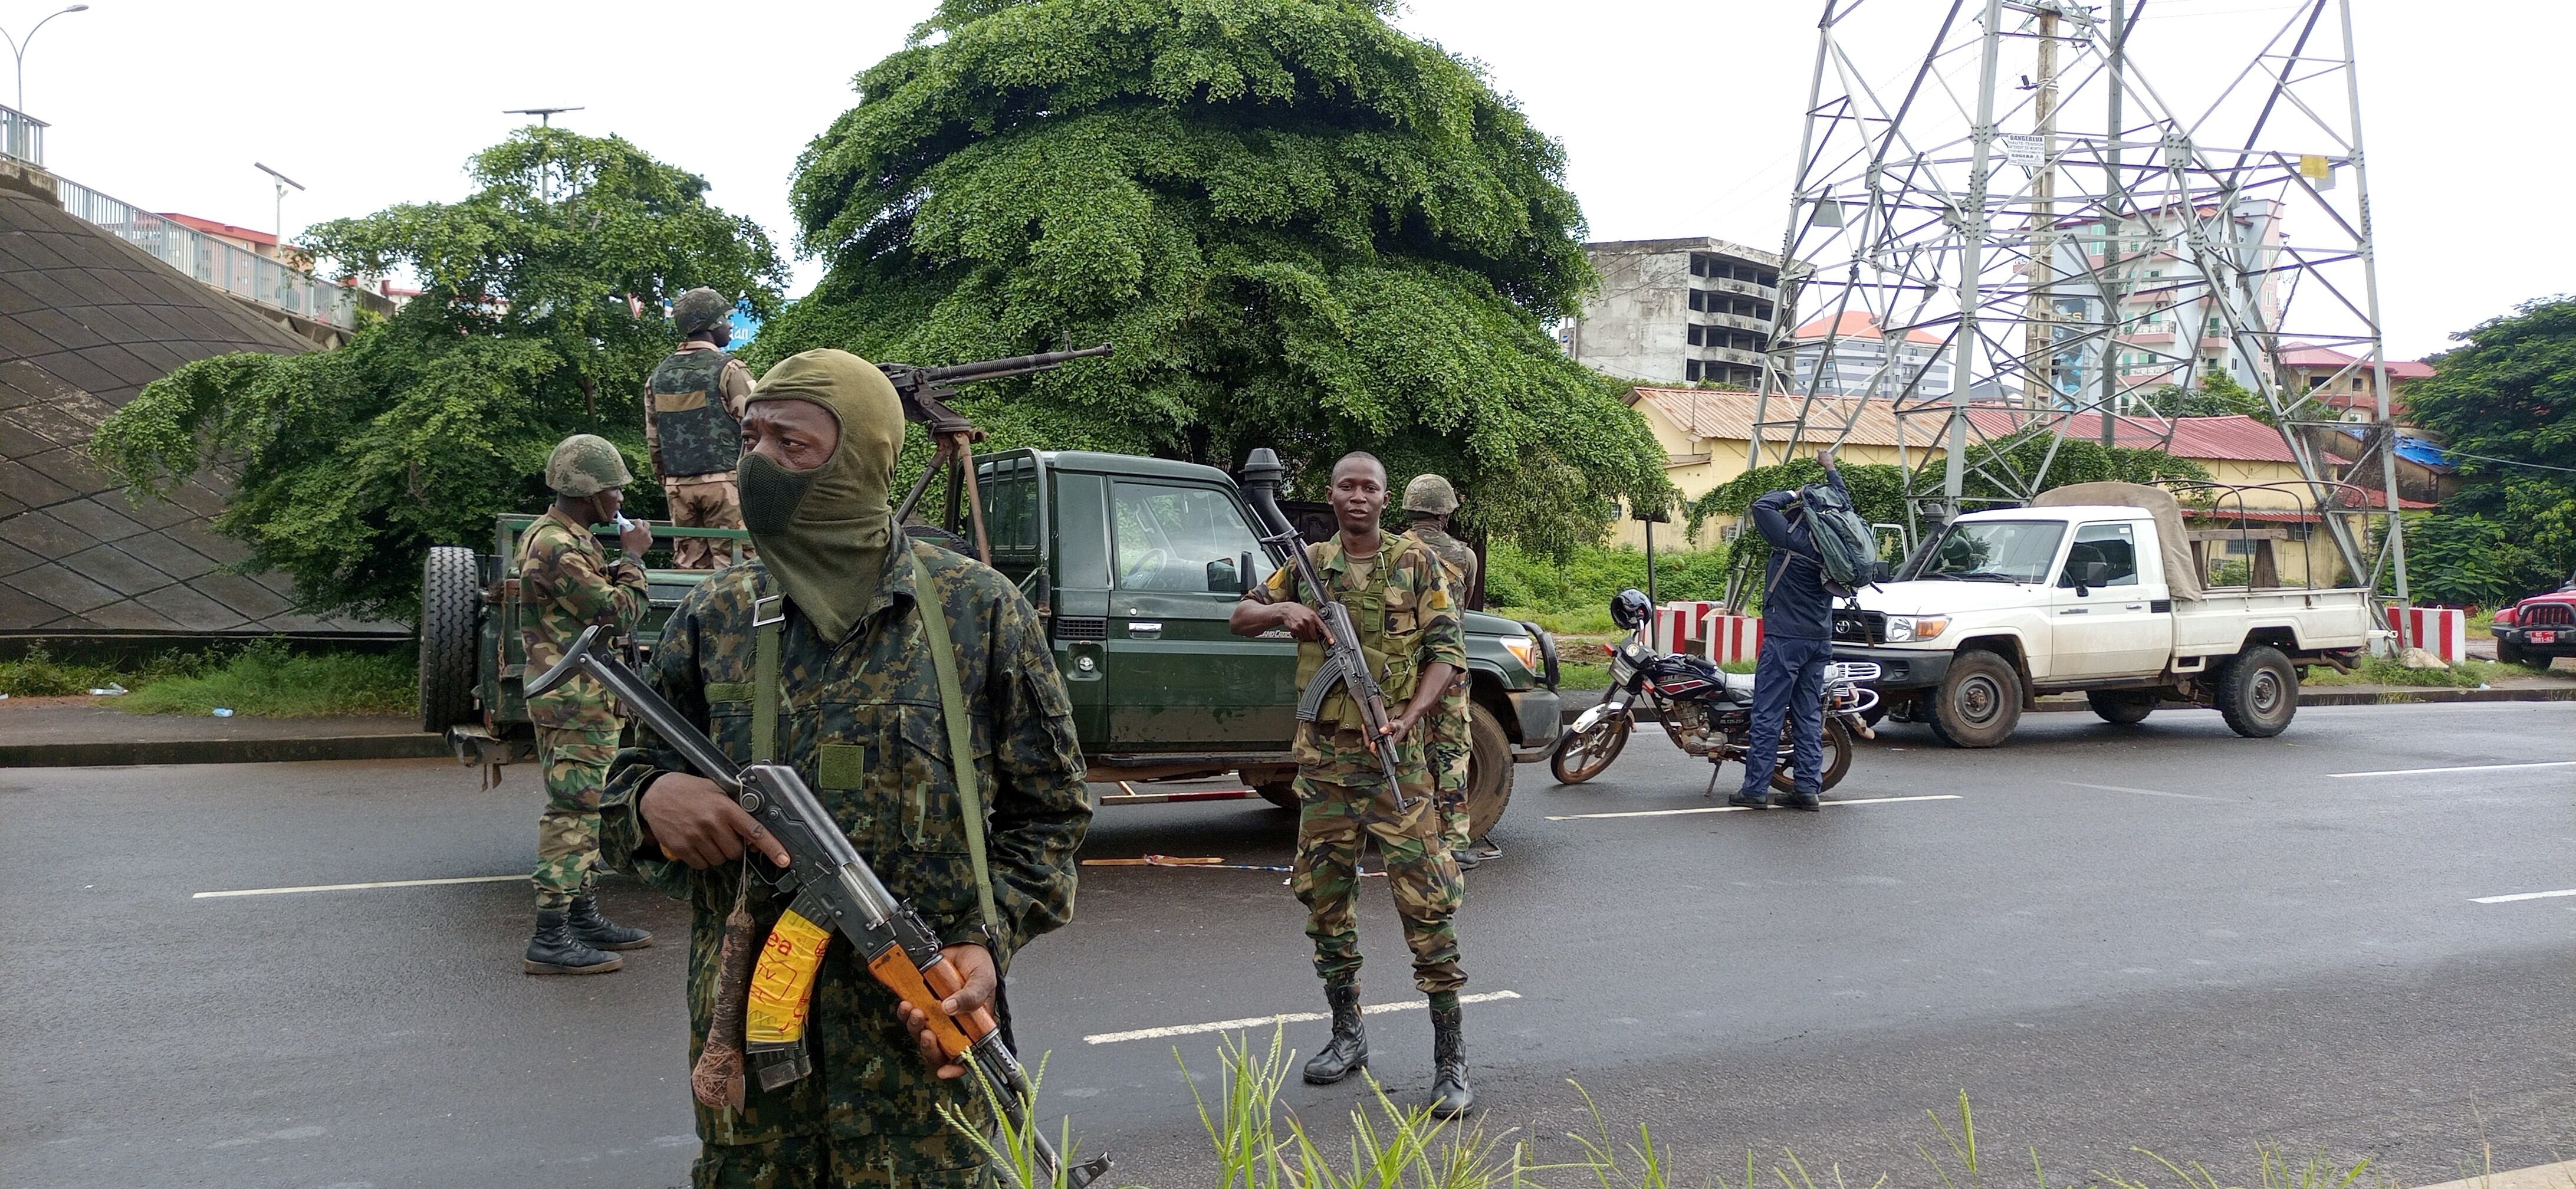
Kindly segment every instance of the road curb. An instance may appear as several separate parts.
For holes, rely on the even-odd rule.
[[[443,758],[453,755],[441,736],[424,733],[409,735],[375,735],[311,738],[230,739],[12,744],[0,744],[0,768],[164,765],[290,762],[340,760]]]
[[[2299,703],[2302,708],[2321,707],[2479,703],[2576,701],[2576,686],[2470,689],[2436,687],[2358,690],[2328,689],[2301,689]],[[2083,698],[2059,696],[2044,698],[2024,713],[2087,712],[2091,708]],[[1570,691],[1561,722],[1569,724],[1598,701],[1598,691]],[[2204,709],[2191,703],[2160,702],[2157,708],[2175,710]],[[1641,707],[1635,714],[1640,721],[1656,721],[1653,711]],[[1572,700],[1591,696],[1578,704]]]

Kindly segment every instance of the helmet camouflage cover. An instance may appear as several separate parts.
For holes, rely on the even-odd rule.
[[[577,498],[594,495],[606,489],[623,488],[634,480],[617,448],[604,438],[590,434],[577,434],[564,439],[551,453],[546,470],[546,481],[549,488],[560,494]]]
[[[684,292],[673,303],[673,319],[677,330],[682,333],[710,329],[727,321],[735,304],[713,288],[700,287]]]
[[[1452,513],[1457,509],[1459,501],[1453,487],[1448,480],[1437,474],[1424,474],[1414,478],[1406,487],[1401,506],[1403,510],[1444,515]]]

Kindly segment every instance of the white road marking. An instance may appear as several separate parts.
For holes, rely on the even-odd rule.
[[[2576,888],[2511,894],[2472,898],[2471,902],[2481,904],[2493,904],[2517,902],[2551,898],[2576,897]]]
[[[2576,1161],[2567,1161],[2515,1170],[2491,1172],[2485,1175],[2428,1186],[2423,1189],[2565,1189],[2576,1184]]]
[[[427,879],[213,891],[194,893],[192,899],[224,898],[312,892],[485,883],[529,880],[530,876],[523,874]]]
[[[2117,786],[2076,782],[2059,782],[2067,786],[2102,791],[2113,791],[2161,797],[2207,801],[2223,801],[2227,799],[2213,797],[2123,786]]]
[[[1297,1022],[1310,1022],[1328,1019],[1327,1014],[1318,1012],[1296,1012],[1211,1022],[1086,1035],[1085,1042],[1094,1045],[1199,1034]],[[1380,1014],[1399,1011],[1427,1009],[1428,999],[1417,998],[1403,1001],[1363,1006],[1363,1014]],[[1523,998],[1517,991],[1503,990],[1459,996],[1461,1005]]]
[[[1712,806],[1682,809],[1616,812],[1547,816],[1545,820],[1553,821],[1658,817],[1731,812],[1752,812],[1743,806]],[[1906,802],[1933,801],[1963,799],[1959,794],[1938,794],[1873,798],[1841,799],[1827,799],[1821,803],[1826,807]]]
[[[2541,762],[2475,765],[2419,769],[2354,772],[2328,774],[2334,778],[2351,778],[2433,774],[2568,767],[2576,767],[2576,761]]]

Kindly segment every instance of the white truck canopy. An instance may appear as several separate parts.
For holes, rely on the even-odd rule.
[[[2199,575],[2183,524],[2180,503],[2172,493],[2153,486],[2120,482],[2093,482],[2056,488],[2039,494],[2030,505],[2034,507],[2093,505],[2132,507],[2151,513],[2157,525],[2168,593],[2175,599],[2197,602],[2204,598]]]

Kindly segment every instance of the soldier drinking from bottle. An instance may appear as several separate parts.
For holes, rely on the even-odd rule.
[[[739,471],[745,521],[759,557],[710,576],[682,600],[663,629],[644,678],[736,760],[791,764],[893,894],[920,910],[966,984],[943,1004],[953,1015],[992,1006],[1009,1028],[999,980],[1019,948],[1070,919],[1076,886],[1074,855],[1091,817],[1070,710],[1040,619],[1012,583],[981,563],[908,537],[893,524],[889,493],[905,426],[897,393],[879,369],[849,352],[817,349],[782,360],[759,382],[745,408]],[[752,1082],[738,1105],[698,1106],[695,1186],[977,1185],[991,1177],[975,1141],[943,1122],[941,1108],[981,1121],[988,1109],[959,1066],[946,1064],[922,1019],[885,990],[835,937],[812,988],[805,1038],[815,1072],[770,1090]],[[654,733],[639,726],[636,746],[620,754],[601,813],[609,863],[692,905],[689,1059],[695,1060],[711,1027],[726,920],[739,908],[762,939],[787,906],[745,869],[746,849],[783,864],[781,844]],[[929,632],[951,634],[955,680],[941,677]],[[956,756],[948,728],[955,717],[971,723],[971,756]]]
[[[673,319],[683,341],[651,372],[644,395],[646,439],[656,476],[664,491],[672,523],[678,527],[742,528],[735,472],[744,402],[754,386],[748,367],[722,350],[730,343],[732,303],[712,288],[697,288],[681,294],[673,303]],[[731,552],[707,537],[676,537],[673,564],[680,569],[715,569]]]
[[[1502,852],[1487,838],[1470,841],[1467,791],[1472,745],[1468,703],[1469,677],[1462,665],[1441,696],[1429,740],[1446,839],[1461,869],[1470,869]],[[1446,531],[1459,502],[1454,488],[1444,476],[1425,473],[1410,481],[1401,504],[1409,520],[1405,535],[1419,542],[1441,560],[1455,602],[1463,605],[1476,585],[1480,564],[1473,550]]]
[[[540,819],[535,885],[538,922],[522,962],[525,972],[538,975],[603,973],[620,969],[623,960],[612,952],[649,946],[651,933],[610,923],[600,914],[590,885],[599,863],[599,806],[608,770],[617,749],[620,721],[605,690],[588,677],[576,677],[558,688],[528,700],[529,718],[535,724],[548,801]],[[558,497],[548,512],[521,534],[516,560],[522,641],[530,674],[549,669],[586,626],[605,625],[624,635],[638,626],[648,605],[645,571],[638,560],[651,540],[649,527],[629,522],[620,532],[621,558],[607,559],[590,526],[618,522],[623,490],[633,479],[616,447],[601,437],[580,433],[562,441],[550,455],[545,481]]]
[[[1231,630],[1248,637],[1283,628],[1300,641],[1298,681],[1303,686],[1323,665],[1323,619],[1307,602],[1317,597],[1341,602],[1351,613],[1360,642],[1389,705],[1384,735],[1371,739],[1345,685],[1323,701],[1318,722],[1301,724],[1296,743],[1300,816],[1293,886],[1309,910],[1308,929],[1332,1014],[1331,1040],[1301,1071],[1309,1084],[1336,1083],[1367,1063],[1358,984],[1360,964],[1355,909],[1361,850],[1373,838],[1380,852],[1413,958],[1416,986],[1430,997],[1436,1072],[1430,1107],[1445,1118],[1466,1112],[1474,1102],[1465,1057],[1459,992],[1465,983],[1452,916],[1462,900],[1463,884],[1448,845],[1421,729],[1456,673],[1465,670],[1462,625],[1441,560],[1418,541],[1384,534],[1379,524],[1388,499],[1386,470],[1375,456],[1354,452],[1336,462],[1327,494],[1339,529],[1333,540],[1305,546],[1326,591],[1300,591],[1296,567],[1286,565],[1246,594],[1231,615]],[[1392,747],[1407,808],[1399,810],[1371,749]]]

